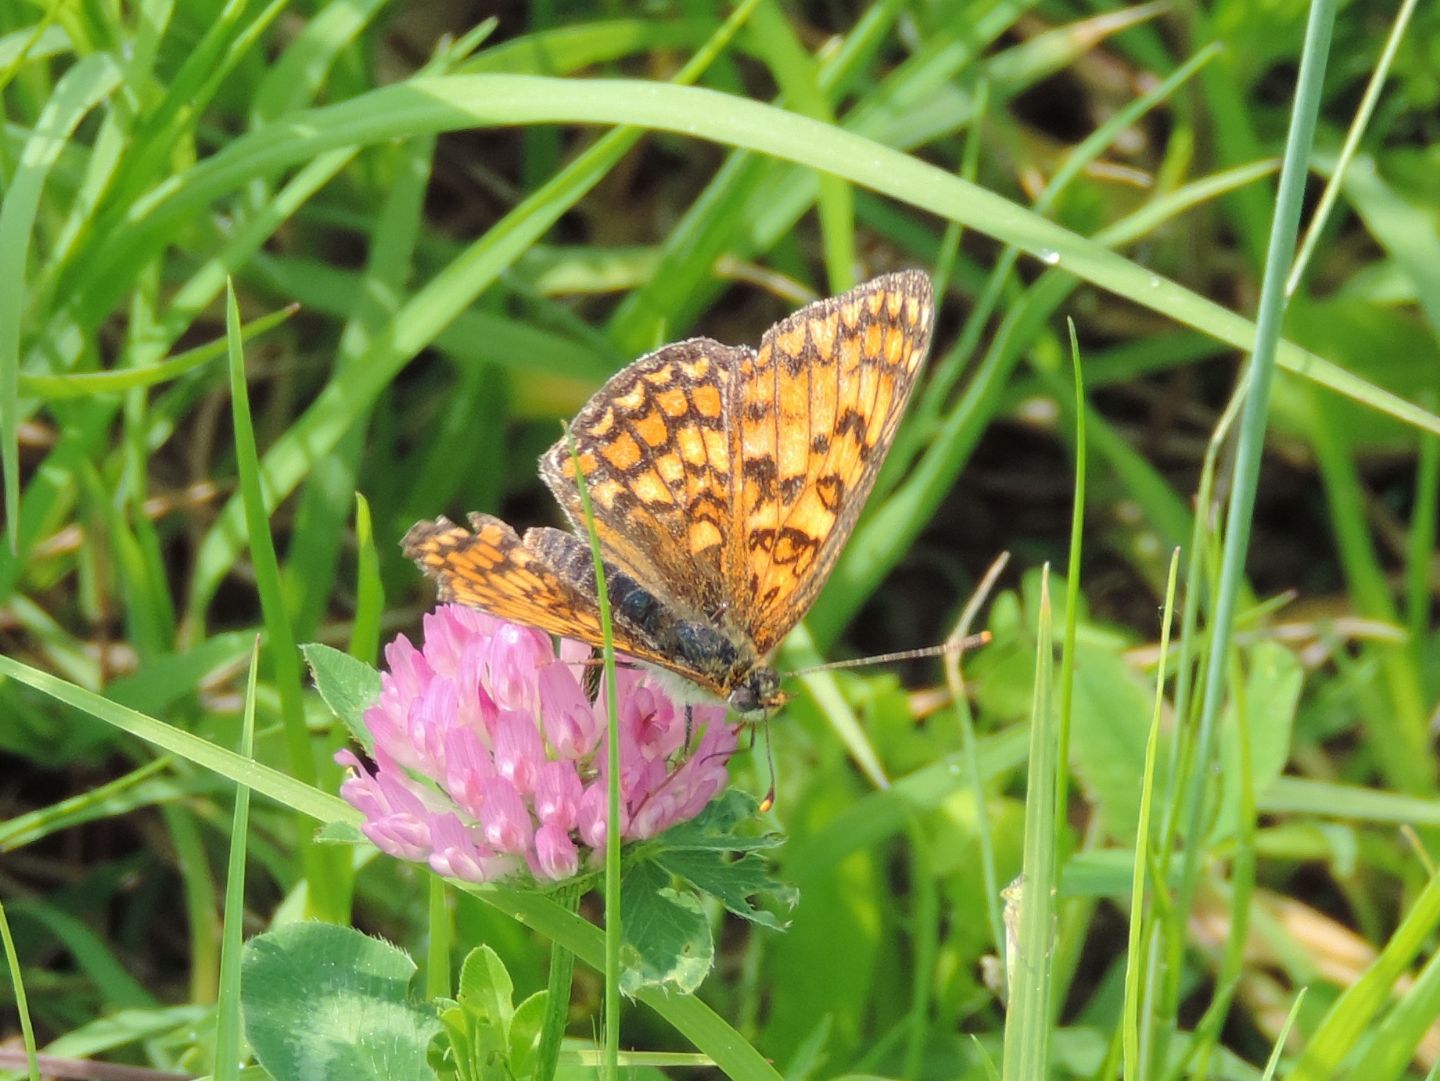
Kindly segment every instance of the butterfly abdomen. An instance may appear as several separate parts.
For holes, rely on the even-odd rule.
[[[686,619],[623,573],[607,568],[607,588],[616,618],[652,642],[659,649],[697,672],[704,673],[717,689],[730,687],[754,662],[754,657],[742,658],[732,638],[720,629],[705,622]]]

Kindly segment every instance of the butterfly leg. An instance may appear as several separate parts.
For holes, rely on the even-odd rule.
[[[763,723],[765,731],[765,745],[770,781],[766,794],[756,809],[761,813],[765,813],[773,808],[776,798],[776,789],[775,766],[769,726],[769,715],[767,714]],[[752,748],[755,736],[752,726]]]

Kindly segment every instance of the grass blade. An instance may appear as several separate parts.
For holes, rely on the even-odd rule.
[[[231,1081],[239,1075],[241,1039],[240,994],[241,958],[244,924],[245,869],[249,825],[250,789],[242,785],[237,787],[229,843],[216,1022],[215,1053],[212,1072],[217,1081]],[[251,653],[241,734],[238,754],[249,759],[253,752],[256,694],[260,643],[257,635]]]
[[[1284,282],[1295,248],[1297,230],[1336,5],[1333,0],[1320,0],[1311,9],[1271,231],[1257,319],[1255,348],[1244,376],[1245,391],[1214,606],[1212,613],[1193,768],[1203,779],[1212,763],[1217,722],[1226,696],[1226,677],[1230,674],[1233,626],[1244,573],[1284,306]],[[1189,911],[1198,881],[1202,799],[1191,797],[1177,906],[1181,914]],[[1221,983],[1206,1017],[1213,1029],[1218,1030],[1234,986]],[[1231,908],[1231,944],[1243,943],[1248,926],[1248,907],[1238,903]],[[1242,898],[1245,892],[1238,881],[1234,895]]]
[[[0,468],[0,485],[5,491],[5,514],[11,554],[19,552],[20,492],[18,446],[19,405],[20,325],[25,306],[25,287],[30,241],[42,193],[48,174],[81,120],[115,89],[122,73],[107,53],[93,53],[78,62],[60,78],[32,133],[13,176],[9,177],[0,210]]]
[[[1026,804],[1023,867],[1019,888],[1018,929],[1005,961],[1009,978],[1009,1006],[1005,1022],[1002,1076],[1005,1081],[1050,1077],[1051,1009],[1051,947],[1054,940],[1056,870],[1055,781],[1059,767],[1057,756],[1053,661],[1054,646],[1047,566],[1043,572],[1036,640],[1036,671],[1030,725],[1030,748]]]

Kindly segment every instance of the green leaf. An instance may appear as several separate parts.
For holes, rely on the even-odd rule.
[[[543,1024],[549,1004],[549,990],[543,990],[530,995],[515,1009],[511,1022],[509,1034],[509,1066],[513,1077],[526,1077],[534,1072]]]
[[[622,880],[623,941],[621,950],[622,970],[619,989],[629,998],[645,988],[669,988],[688,995],[696,991],[713,964],[714,949],[710,929],[698,897],[672,889],[668,873],[654,863],[642,860],[632,865]]]
[[[500,1028],[507,1035],[513,1012],[513,983],[503,962],[489,945],[482,945],[468,954],[462,966],[459,989],[459,999],[461,1004]]]
[[[1146,743],[1153,704],[1153,690],[1119,652],[1108,645],[1098,646],[1083,640],[1077,644],[1072,719],[1071,758],[1088,797],[1096,802],[1106,834],[1115,839],[1133,839],[1139,816],[1140,787],[1136,779],[1144,774]],[[1166,760],[1168,744],[1161,744],[1160,761]]]
[[[373,749],[373,741],[363,720],[364,712],[379,699],[381,678],[375,669],[343,652],[319,643],[309,643],[301,647],[316,687],[325,703],[367,750]]]
[[[733,832],[737,826],[754,821],[758,804],[754,796],[732,787],[714,800],[693,819],[680,824],[665,832],[656,842],[666,849],[685,849],[741,851],[752,851],[774,848],[784,843],[785,837],[779,833],[744,835]]]
[[[440,1028],[435,1015],[412,999],[409,990],[416,966],[402,950],[351,929],[320,923],[299,923],[257,936],[246,945],[242,962],[242,999],[246,1036],[260,1063],[276,1078],[347,1081],[433,1081],[436,1075],[426,1062],[427,1047]]]
[[[452,1069],[458,1081],[509,1081],[505,1063],[506,1046],[501,1028],[483,1017],[473,1004],[461,1003],[446,1008],[440,1015],[448,1045],[448,1053],[438,1057],[443,1072]]]
[[[787,924],[767,910],[756,907],[749,899],[757,894],[770,894],[787,908],[793,908],[798,898],[798,890],[770,877],[762,858],[752,853],[730,860],[720,853],[691,850],[674,850],[657,854],[654,858],[658,864],[702,892],[713,895],[731,913],[775,930],[783,930]]]
[[[696,818],[672,828],[643,849],[643,858],[654,862],[698,890],[712,895],[731,913],[779,931],[787,926],[770,912],[757,908],[749,899],[758,894],[768,894],[780,905],[792,909],[798,896],[796,889],[770,877],[758,850],[776,847],[785,839],[779,834],[745,835],[734,831],[753,822],[757,805],[753,796],[732,788],[708,805]]]
[[[512,1023],[516,1012],[513,1006],[513,983],[503,962],[490,946],[482,945],[468,954],[461,968],[458,1002],[442,1012],[441,1017],[450,1047],[447,1065],[454,1070],[459,1081],[506,1081],[524,1074],[511,1064],[512,1046],[522,1046],[531,1054],[538,1031],[538,1021],[530,1033],[518,1041],[512,1035]]]
[[[446,1047],[440,1054],[432,1047],[431,1063],[443,1076],[451,1072],[458,1081],[480,1081],[485,1075],[486,1050],[480,1045],[487,1034],[493,1036],[493,1030],[479,1023],[473,1012],[457,1004],[441,1010],[440,1019],[444,1029]],[[490,1050],[498,1050],[492,1038]]]
[[[1250,651],[1244,701],[1248,717],[1249,750],[1252,791],[1259,797],[1282,773],[1289,755],[1291,733],[1304,679],[1301,663],[1290,650],[1275,642],[1261,641]],[[1221,748],[1221,792],[1218,818],[1214,828],[1214,837],[1228,837],[1235,828],[1240,805],[1239,784],[1242,762],[1233,703],[1226,711],[1220,732]]]

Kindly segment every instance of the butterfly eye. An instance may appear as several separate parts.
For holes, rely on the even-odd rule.
[[[749,713],[777,708],[785,703],[789,696],[780,691],[780,677],[773,668],[762,665],[751,669],[741,684],[732,691],[727,700],[732,709],[740,713]]]
[[[747,683],[737,687],[729,694],[728,703],[731,708],[738,713],[748,713],[755,712],[761,709],[761,703],[754,689]]]

